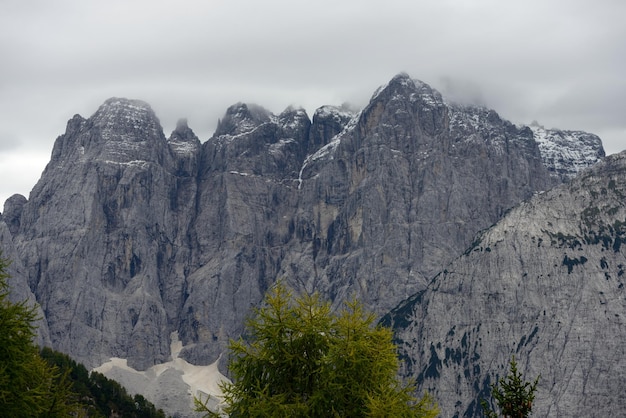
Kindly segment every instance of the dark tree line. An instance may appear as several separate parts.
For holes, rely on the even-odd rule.
[[[163,411],[157,409],[141,395],[132,396],[118,383],[97,372],[89,372],[83,365],[76,362],[66,355],[47,348],[40,349],[33,342],[35,331],[34,323],[37,319],[36,308],[26,302],[14,303],[9,300],[9,290],[7,269],[10,262],[3,258],[0,251],[0,415],[13,418],[28,417],[82,417],[165,418]]]

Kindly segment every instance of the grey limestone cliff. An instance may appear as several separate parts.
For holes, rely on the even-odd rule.
[[[626,289],[626,152],[610,157],[574,179],[568,184],[535,196],[514,208],[498,223],[481,234],[467,251],[438,274],[425,290],[416,294],[393,310],[383,321],[394,326],[405,363],[405,375],[416,377],[422,388],[429,390],[438,399],[443,416],[480,416],[478,403],[481,398],[489,398],[489,384],[508,373],[508,362],[514,354],[528,381],[541,375],[532,416],[616,416],[626,410],[623,388],[626,384]]]
[[[423,288],[430,277],[470,243],[474,234],[498,220],[505,211],[536,191],[548,189],[553,183],[541,161],[539,150],[530,134],[501,119],[495,111],[473,114],[476,110],[447,106],[439,93],[427,85],[401,74],[380,89],[365,108],[330,142],[304,161],[300,176],[298,213],[294,221],[300,251],[288,254],[289,262],[284,264],[285,276],[301,282],[306,289],[316,289],[340,300],[356,294],[380,312],[391,308],[395,301]]]
[[[146,103],[112,98],[104,103],[92,117],[85,119],[77,115],[69,121],[66,133],[56,140],[51,160],[23,208],[19,230],[14,236],[15,245],[28,272],[29,283],[44,311],[54,348],[68,353],[89,366],[100,364],[111,356],[128,357],[133,365],[141,368],[165,360],[169,354],[168,330],[176,323],[183,282],[174,259],[185,256],[179,241],[184,238],[187,214],[183,205],[178,205],[175,212],[170,209],[190,187],[176,169],[177,156],[169,148],[157,118]]]
[[[27,201],[14,198],[4,219],[17,255],[24,268],[24,279],[44,311],[52,346],[93,367],[114,356],[125,358],[135,368],[144,369],[169,359],[170,334],[177,330],[184,347],[179,355],[197,364],[211,364],[223,352],[229,339],[238,336],[251,307],[258,304],[267,288],[281,278],[299,291],[319,291],[336,304],[354,295],[382,315],[409,296],[426,288],[428,280],[468,247],[476,233],[498,221],[511,208],[538,191],[547,190],[560,181],[551,176],[532,131],[504,120],[493,110],[449,104],[432,88],[401,73],[376,92],[368,105],[356,114],[330,105],[318,109],[311,120],[303,109],[289,108],[277,115],[257,105],[238,103],[228,108],[214,135],[202,144],[183,119],[167,139],[155,114],[145,102],[115,98],[106,101],[89,119],[77,115],[68,122],[66,133],[56,139],[51,160]]]
[[[7,281],[9,288],[9,300],[13,303],[19,303],[26,302],[27,306],[35,308],[38,319],[34,322],[36,343],[41,346],[44,345],[51,345],[48,327],[42,310],[28,285],[28,273],[23,264],[12,239],[11,225],[16,226],[10,220],[15,219],[16,211],[19,212],[19,208],[26,199],[22,196],[18,195],[13,195],[7,201],[4,206],[4,212],[0,217],[0,247],[1,251],[0,256],[9,263],[5,272],[8,276]]]
[[[11,234],[16,234],[19,229],[21,221],[21,216],[23,208],[27,201],[27,199],[23,196],[18,194],[14,194],[6,200],[4,204],[4,208],[1,219],[5,223],[9,230]]]

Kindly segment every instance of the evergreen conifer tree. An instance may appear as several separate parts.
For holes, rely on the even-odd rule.
[[[49,365],[39,354],[39,348],[32,342],[35,335],[34,322],[37,316],[34,307],[29,307],[26,301],[13,304],[9,299],[8,275],[7,270],[9,263],[0,253],[0,410],[5,417],[66,417],[76,410],[70,383],[66,374],[61,373],[57,368]]]
[[[375,315],[365,312],[360,304],[355,301],[347,303],[337,315],[332,314],[329,303],[321,301],[318,295],[293,298],[291,292],[279,284],[268,292],[263,305],[247,323],[246,333],[242,339],[230,343],[231,356],[229,367],[234,382],[223,385],[225,407],[223,412],[234,417],[435,417],[438,411],[430,396],[426,395],[420,399],[413,396],[414,385],[401,385],[397,378],[398,360],[390,329],[374,325]],[[220,416],[208,410],[207,402],[196,399],[197,408],[210,416]]]
[[[514,418],[524,418],[529,417],[531,412],[539,377],[536,378],[532,383],[524,381],[521,374],[518,370],[514,355],[510,362],[510,371],[506,378],[499,379],[499,388],[497,384],[492,385],[492,395],[503,417]],[[481,402],[483,410],[488,418],[497,418],[498,414],[492,409],[484,398]]]

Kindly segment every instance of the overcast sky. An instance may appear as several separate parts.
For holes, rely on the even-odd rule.
[[[240,101],[259,104],[278,114],[289,105],[304,106],[310,116],[319,105],[349,102],[362,107],[377,87],[402,71],[437,88],[446,96],[493,107],[501,116],[519,124],[535,120],[547,127],[589,131],[602,137],[607,155],[626,148],[626,0],[387,0],[383,1],[357,0],[173,0],[0,0],[0,208],[12,193],[29,194],[50,157],[55,138],[64,133],[66,122],[76,113],[89,118],[103,101],[112,96],[146,100],[157,113],[167,137],[182,116],[203,142],[209,138],[227,106]]]

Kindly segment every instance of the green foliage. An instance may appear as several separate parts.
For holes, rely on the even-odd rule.
[[[44,417],[49,418],[75,416],[104,417],[116,416],[134,418],[165,418],[163,411],[157,410],[139,394],[132,398],[117,382],[110,380],[98,373],[89,373],[83,365],[78,364],[67,355],[45,348],[41,350],[32,342],[36,332],[33,324],[37,317],[35,308],[28,306],[26,302],[13,303],[8,300],[9,293],[7,268],[9,262],[2,258],[0,252],[0,416],[5,417]]]
[[[374,325],[375,315],[365,312],[357,301],[347,303],[337,316],[332,314],[329,303],[321,301],[318,295],[295,298],[283,285],[276,285],[266,296],[264,304],[246,324],[247,334],[245,340],[231,341],[230,348],[232,354],[229,367],[234,383],[223,384],[225,413],[232,417],[435,417],[439,410],[428,395],[418,399],[412,395],[415,389],[413,385],[404,386],[397,380],[398,358],[389,328]],[[210,416],[219,416],[210,411],[206,403],[196,399],[196,408]]]
[[[514,355],[510,362],[510,373],[504,378],[499,379],[499,388],[496,384],[492,385],[492,395],[496,402],[503,417],[518,418],[525,418],[529,416],[532,410],[532,402],[534,401],[535,393],[539,378],[538,376],[532,383],[523,381],[521,373],[517,370],[517,365]],[[491,418],[498,418],[496,412],[492,410],[487,401],[482,400],[481,404],[486,417]]]
[[[89,373],[83,365],[76,362],[67,355],[44,347],[41,351],[41,355],[48,363],[57,367],[65,374],[67,374],[72,391],[76,394],[80,401],[80,408],[84,414],[90,417],[105,417],[116,416],[132,418],[164,418],[165,416],[162,410],[157,410],[153,404],[148,401],[141,395],[132,396],[117,382],[107,378],[100,373],[96,372]]]
[[[33,324],[37,317],[35,308],[28,306],[27,302],[13,303],[8,299],[9,291],[7,270],[9,262],[1,257],[0,252],[0,410],[5,416],[16,417],[66,417],[76,411],[76,403],[66,374],[62,373],[58,368],[51,366],[39,356],[38,349],[33,342],[35,331]]]

